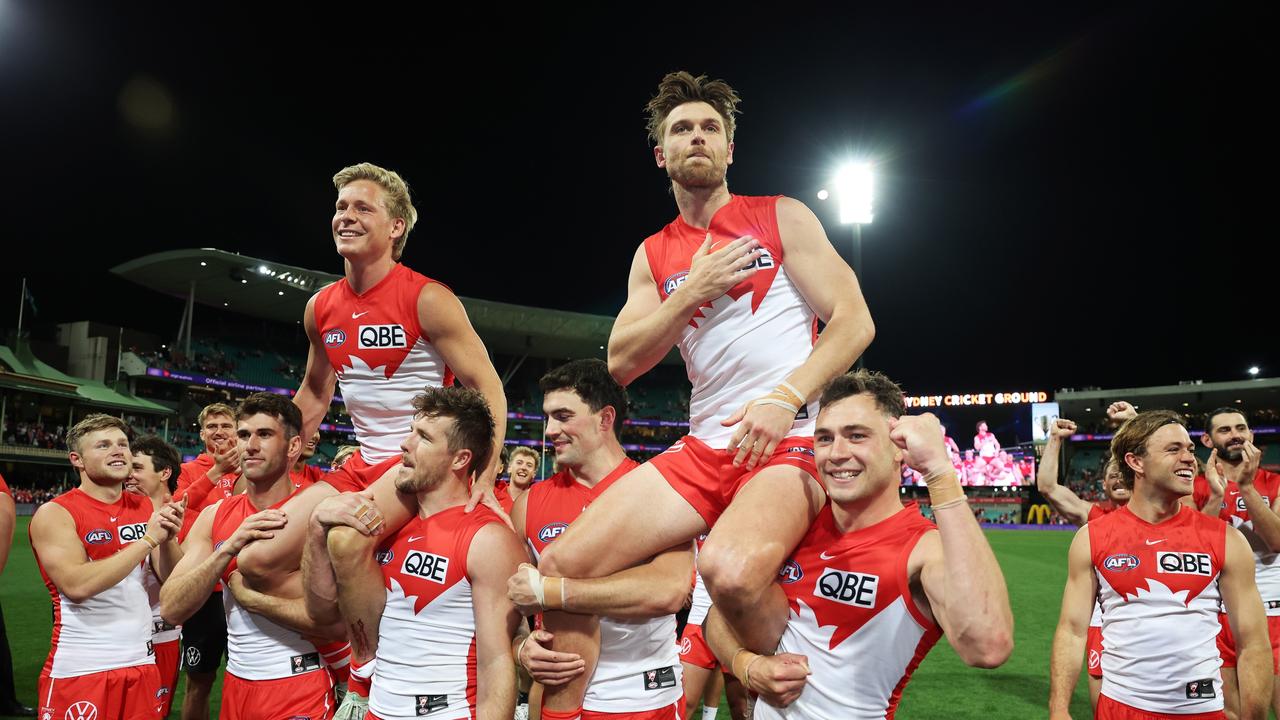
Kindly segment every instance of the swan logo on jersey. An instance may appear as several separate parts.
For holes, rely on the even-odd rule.
[[[562,522],[554,522],[546,525],[541,528],[538,533],[538,537],[540,541],[547,543],[553,540],[559,536],[567,529],[568,525]]]
[[[133,523],[135,524],[122,525],[118,527],[121,544],[137,541],[142,539],[146,532],[146,523]]]
[[[794,560],[790,558],[781,568],[778,573],[781,582],[785,584],[790,584],[799,581],[803,576],[803,571],[800,565]]]
[[[97,708],[92,702],[86,701],[78,701],[69,707],[64,716],[64,720],[96,720],[98,712]]]
[[[91,531],[84,536],[85,542],[89,544],[99,545],[108,543],[113,539],[113,535],[108,529],[96,529]]]
[[[871,608],[875,606],[879,577],[875,575],[846,571],[842,571],[828,568],[824,570],[815,587],[816,594],[830,600],[858,607]]]
[[[421,551],[409,550],[402,565],[402,572],[419,577],[438,584],[444,584],[449,562],[448,558]]]
[[[681,271],[666,278],[663,282],[663,291],[668,296],[675,292],[683,283],[687,279],[688,271]]]
[[[375,559],[379,565],[386,565],[394,559],[394,551],[390,549],[378,551],[375,555]]]
[[[1186,574],[1212,577],[1212,563],[1208,553],[1168,552],[1158,552],[1157,557],[1158,572],[1164,574]]]
[[[358,349],[366,349],[408,348],[407,337],[403,326],[398,324],[385,324],[383,325],[361,325],[358,329]]]
[[[1139,559],[1130,554],[1118,554],[1109,556],[1104,560],[1103,565],[1104,569],[1116,572],[1125,572],[1137,568],[1140,563]]]
[[[340,329],[332,329],[325,332],[323,338],[324,344],[328,347],[334,348],[342,346],[346,340],[346,335],[344,331]]]

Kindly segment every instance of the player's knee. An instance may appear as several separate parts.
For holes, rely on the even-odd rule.
[[[708,545],[699,553],[697,563],[698,569],[714,602],[749,602],[772,581],[777,567],[776,562],[771,565],[765,552],[757,548],[714,546]]]
[[[357,564],[371,557],[377,541],[374,537],[365,535],[352,528],[344,526],[337,526],[330,529],[327,536],[327,547],[331,561],[335,568],[346,567]]]

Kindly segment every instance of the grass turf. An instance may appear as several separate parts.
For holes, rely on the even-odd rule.
[[[986,532],[1008,582],[1015,621],[1015,650],[1008,662],[996,670],[984,671],[966,667],[943,638],[921,664],[904,692],[898,718],[976,718],[995,720],[1046,716],[1049,655],[1065,577],[1065,557],[1072,533],[1063,531],[1027,531],[995,530]],[[36,678],[48,654],[51,625],[50,601],[30,551],[26,530],[29,518],[19,518],[9,562],[0,580],[0,597],[14,661],[16,690],[21,701],[36,706]],[[1087,686],[1082,674],[1072,705],[1072,716],[1078,719],[1090,717]],[[218,715],[221,672],[211,696],[211,718]],[[182,702],[183,683],[180,679],[170,718],[178,718]],[[727,704],[722,703],[719,718],[729,718]]]

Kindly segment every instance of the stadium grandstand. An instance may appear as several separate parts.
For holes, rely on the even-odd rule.
[[[259,389],[292,396],[305,369],[307,342],[300,321],[307,298],[339,276],[214,249],[185,249],[145,255],[113,267],[114,274],[187,303],[171,338],[130,328],[81,321],[59,325],[55,341],[38,341],[12,332],[0,350],[0,469],[12,484],[38,499],[73,484],[62,436],[75,419],[89,412],[108,412],[126,419],[137,433],[157,433],[175,445],[187,460],[202,451],[194,418],[210,402],[234,403]],[[1007,402],[982,401],[983,394],[922,396],[921,407],[939,414],[963,454],[975,423],[987,422],[1018,469],[1006,482],[968,483],[975,514],[985,523],[1000,525],[1038,524],[1065,525],[1035,491],[1034,473],[1039,447],[1032,442],[1030,400],[1056,401],[1061,416],[1077,421],[1080,431],[1063,450],[1062,481],[1085,500],[1101,499],[1101,473],[1111,436],[1104,412],[1111,402],[1125,399],[1141,409],[1170,408],[1187,415],[1193,436],[1199,436],[1207,410],[1236,405],[1250,414],[1266,469],[1280,469],[1280,379],[1211,383],[1192,381],[1162,387],[1062,389],[1052,393],[1006,393]],[[508,395],[507,446],[533,446],[543,457],[539,478],[554,471],[545,447],[538,377],[568,359],[604,356],[612,317],[552,310],[463,297],[461,301],[501,376]],[[689,385],[674,349],[661,365],[628,387],[631,405],[621,438],[627,452],[638,461],[651,457],[682,436],[687,428]],[[321,427],[321,443],[311,462],[326,469],[340,446],[354,442],[354,432],[339,395]],[[927,515],[927,493],[905,476],[902,495],[920,500]]]

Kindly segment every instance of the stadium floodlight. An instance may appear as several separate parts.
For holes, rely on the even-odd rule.
[[[821,201],[826,201],[829,197],[829,193],[826,189],[822,189],[817,192],[817,198]]]
[[[844,224],[871,224],[874,218],[873,209],[874,177],[871,164],[864,162],[850,162],[841,166],[837,171],[834,183],[839,204],[840,222]]]
[[[1260,370],[1257,366],[1251,366],[1248,370],[1249,375],[1256,377],[1259,374]]]
[[[271,272],[269,267],[265,265],[260,265],[258,268],[258,272],[263,275],[267,275]]]

